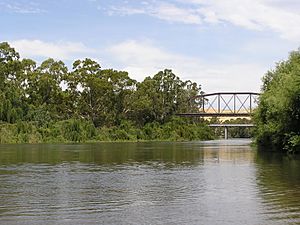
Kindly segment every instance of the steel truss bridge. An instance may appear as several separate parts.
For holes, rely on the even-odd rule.
[[[236,118],[247,117],[251,117],[253,111],[257,106],[258,101],[259,93],[249,92],[220,92],[216,93],[205,94],[199,95],[189,99],[200,105],[199,112],[193,113],[181,113],[177,114],[178,116],[191,117],[231,117]],[[210,124],[209,127],[223,127],[225,139],[228,139],[228,127],[253,127],[253,124],[226,124],[222,123],[220,124]]]
[[[181,113],[177,114],[178,116],[197,117],[249,117],[252,115],[253,111],[257,106],[259,93],[249,92],[219,92],[217,93],[203,94],[191,98],[190,100],[195,102],[200,105],[199,112],[193,113]]]

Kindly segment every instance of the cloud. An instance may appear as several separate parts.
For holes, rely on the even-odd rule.
[[[154,11],[153,9],[152,15],[158,18],[171,22],[180,22],[188,24],[199,24],[203,23],[201,17],[197,14],[196,14],[195,10],[191,9],[183,9],[176,6],[172,4],[166,3],[161,3]]]
[[[193,3],[197,7],[200,14],[204,16],[204,20],[207,21],[211,20],[210,15],[213,15],[214,20],[220,23],[227,22],[250,30],[271,31],[278,33],[283,38],[290,40],[299,40],[300,36],[300,30],[297,25],[300,23],[300,15],[290,8],[276,4],[276,1],[264,0],[245,0],[241,1],[237,0],[220,1],[216,0],[186,0],[185,2]],[[298,13],[300,9],[299,4],[294,7],[298,7]]]
[[[142,2],[141,6],[139,7],[135,7],[124,5],[126,6],[112,6],[109,11],[110,16],[111,15],[117,14],[124,15],[128,15],[143,14],[158,18],[172,23],[175,22],[183,23],[188,24],[201,24],[202,20],[200,16],[195,10],[191,9],[186,9],[178,7],[176,5],[168,3],[162,3],[153,5],[147,2]]]
[[[73,59],[76,57],[81,56],[86,54],[90,54],[95,51],[85,46],[84,44],[75,42],[46,42],[39,40],[29,40],[23,39],[21,40],[17,40],[9,42],[11,46],[15,48],[20,54],[23,57],[44,57],[48,58],[49,57],[56,59]]]
[[[300,3],[294,0],[286,0],[284,5],[281,1],[261,0],[228,0],[224,1],[216,0],[176,0],[171,4],[165,0],[159,0],[157,1],[147,1],[134,7],[126,3],[120,6],[113,6],[110,10],[110,14],[120,14],[124,15],[143,14],[147,15],[171,22],[199,25],[206,23],[209,24],[224,24],[228,23],[242,28],[251,30],[278,33],[280,37],[292,41],[298,41],[300,37],[300,31],[299,27],[300,21]]]
[[[0,7],[1,5],[2,10],[11,12],[15,13],[24,14],[38,14],[46,12],[44,9],[39,8],[38,4],[37,4],[33,2],[24,2],[26,3],[7,1],[3,1],[5,2],[0,2]]]
[[[142,41],[131,40],[122,42],[108,48],[108,51],[116,61],[117,65],[123,65],[120,69],[128,71],[133,78],[142,81],[147,76],[151,76],[166,68],[173,69],[173,72],[180,77],[185,80],[189,79],[195,81],[203,86],[203,90],[207,92],[218,91],[259,91],[262,76],[268,68],[259,64],[251,63],[237,63],[233,64],[217,63],[211,63],[199,58],[176,54],[166,51],[162,48],[156,46],[149,41]]]
[[[141,40],[143,41],[132,40],[124,41],[111,46],[103,51],[97,51],[86,47],[83,43],[69,42],[47,42],[39,40],[23,40],[10,41],[11,46],[15,48],[20,53],[22,57],[37,58],[41,57],[46,58],[51,57],[55,59],[66,60],[73,60],[77,58],[81,58],[93,56],[94,60],[102,58],[110,60],[102,64],[107,66],[109,61],[109,65],[116,69],[128,71],[131,77],[141,82],[147,76],[152,76],[159,71],[166,69],[172,69],[174,73],[182,79],[194,81],[202,85],[204,92],[225,91],[259,91],[262,76],[269,68],[258,63],[241,63],[237,62],[233,64],[222,62],[209,62],[202,58],[192,57],[168,51],[161,47],[155,45],[151,40]]]
[[[125,16],[123,15],[128,15],[143,14],[147,14],[147,11],[141,8],[137,8],[125,6],[118,7],[116,6],[111,6],[108,12],[110,16],[111,15],[119,14]],[[102,9],[100,6],[98,9]]]

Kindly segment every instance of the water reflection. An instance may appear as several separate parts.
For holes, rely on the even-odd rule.
[[[256,159],[257,167],[257,180],[260,190],[260,195],[263,200],[264,207],[262,213],[267,216],[271,223],[286,224],[300,224],[300,189],[299,191],[300,183],[300,157],[296,155],[289,155],[267,152],[258,152]]]
[[[155,224],[295,224],[300,222],[299,217],[300,209],[298,203],[300,199],[299,192],[299,159],[258,153],[249,147],[249,140],[231,140],[227,141],[193,142],[173,143],[108,143],[81,145],[0,145],[0,224]]]
[[[176,163],[180,164],[185,162],[192,163],[197,163],[203,159],[203,152],[199,151],[192,151],[198,149],[199,146],[194,148],[189,151],[181,151],[184,144],[166,143],[154,144],[156,143],[103,143],[99,144],[77,145],[9,145],[0,147],[0,163],[3,165],[29,163],[36,163],[59,164],[65,162],[70,162],[93,163],[103,165],[118,165],[126,163],[137,163],[141,162],[145,163],[158,161],[168,163]]]
[[[172,142],[156,143],[103,143],[99,144],[73,145],[0,145],[0,165],[32,163],[60,164],[66,162],[71,162],[92,163],[104,165],[117,165],[127,163],[148,163],[159,162],[181,164],[197,164],[201,163],[205,160],[220,161],[218,160],[241,161],[246,161],[250,162],[253,158],[253,152],[249,151],[251,147],[247,146],[250,140],[237,140],[228,142],[220,141],[196,142],[188,142],[176,143]]]

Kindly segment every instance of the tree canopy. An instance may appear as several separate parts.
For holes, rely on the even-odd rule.
[[[189,81],[183,81],[170,70],[160,71],[152,77],[146,77],[141,83],[129,77],[128,72],[111,69],[102,69],[99,63],[89,58],[74,61],[71,71],[61,60],[47,59],[39,65],[31,59],[21,59],[19,54],[4,41],[0,46],[0,122],[9,124],[32,123],[40,133],[44,134],[49,127],[67,121],[64,128],[66,132],[72,134],[71,130],[78,132],[86,127],[105,128],[119,127],[127,123],[131,124],[135,127],[142,128],[151,123],[162,125],[172,121],[175,114],[183,111],[195,112],[197,105],[189,100],[192,96],[198,95],[201,89],[197,83]],[[77,137],[73,136],[74,141],[80,139]],[[84,121],[80,126],[77,121]],[[85,123],[90,125],[81,125]]]
[[[258,108],[255,114],[256,129],[255,133],[256,139],[258,144],[274,149],[291,152],[300,152],[300,50],[290,53],[289,58],[285,61],[278,63],[275,69],[267,73],[263,78],[262,94],[261,94]]]

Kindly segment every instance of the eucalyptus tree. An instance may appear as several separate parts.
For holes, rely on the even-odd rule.
[[[194,110],[195,105],[191,104],[189,100],[193,96],[197,95],[200,91],[200,87],[195,83],[188,81],[183,81],[170,70],[166,69],[163,71],[161,71],[152,77],[154,78],[149,77],[145,78],[143,82],[137,84],[136,91],[127,99],[127,103],[129,110],[129,116],[142,126],[144,123],[156,121],[162,123],[163,123],[170,119],[175,113],[185,111]]]
[[[22,65],[19,54],[15,50],[14,48],[10,47],[7,42],[2,42],[4,43],[0,43],[0,120],[7,122],[11,122],[12,123],[19,119],[23,119],[23,111],[24,105],[22,101],[22,94],[23,94],[22,90],[18,88],[18,82],[22,74]]]
[[[18,75],[18,73],[20,70],[20,57],[18,52],[16,52],[14,48],[10,47],[8,43],[7,42],[4,42],[0,43],[0,87],[2,91],[4,87],[5,89],[5,85],[9,84],[9,81],[14,80],[15,80]]]
[[[136,81],[130,78],[127,72],[123,71],[119,71],[111,69],[101,70],[101,78],[108,82],[110,88],[107,96],[109,114],[109,119],[111,124],[118,125],[122,121],[120,120],[126,119],[126,114],[127,110],[126,105],[126,99],[134,93],[136,85]]]
[[[97,93],[96,94],[99,83],[96,81],[98,76],[100,78],[101,67],[98,63],[90,59],[86,59],[84,60],[76,60],[73,64],[73,71],[69,73],[67,81],[69,96],[73,101],[71,103],[75,114],[84,118],[91,120],[95,123],[97,119],[97,110],[98,106],[97,105],[98,101]]]
[[[64,113],[64,105],[65,101],[63,91],[61,85],[65,75],[68,71],[66,65],[61,61],[56,61],[50,58],[42,62],[40,66],[36,67],[34,62],[30,61],[24,61],[24,74],[26,78],[23,83],[25,87],[28,103],[33,107],[32,111],[36,109],[42,113],[48,113],[51,117],[53,119],[57,120],[65,118]]]

